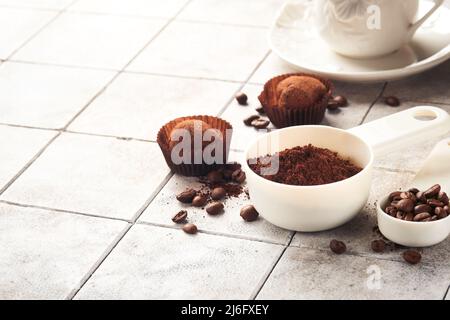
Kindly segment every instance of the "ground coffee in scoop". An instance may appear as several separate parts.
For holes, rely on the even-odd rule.
[[[362,169],[351,162],[340,157],[337,153],[327,149],[315,147],[312,144],[285,150],[273,155],[269,155],[255,159],[249,160],[249,165],[252,170],[259,175],[269,180],[280,183],[291,185],[309,186],[327,184],[343,180],[353,176],[360,172]],[[278,156],[278,170],[275,174],[265,175],[263,168],[267,168],[272,165],[272,161],[277,161]]]

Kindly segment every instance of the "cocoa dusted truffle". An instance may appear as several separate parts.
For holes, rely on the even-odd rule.
[[[326,94],[327,90],[326,86],[320,81],[314,78],[306,76],[291,76],[281,81],[277,86],[278,107],[293,108],[306,108],[313,105],[322,98],[324,94]]]
[[[203,140],[203,134],[212,127],[202,120],[188,119],[190,120],[185,120],[177,124],[172,130],[170,134],[169,148],[172,149],[180,142],[179,138],[180,134],[182,136],[181,132],[179,133],[176,131],[183,130],[188,130],[191,140],[192,149],[194,145],[194,137],[199,136]],[[206,141],[202,141],[202,147],[204,148],[209,142]]]
[[[324,117],[328,102],[332,95],[333,87],[332,83],[328,80],[314,74],[296,73],[294,74],[286,74],[275,77],[266,82],[263,90],[258,98],[266,114],[275,127],[281,128],[298,125],[316,124],[320,124]]]

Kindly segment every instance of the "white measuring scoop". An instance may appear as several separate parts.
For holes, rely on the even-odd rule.
[[[329,149],[336,152],[342,157],[349,159],[364,170],[352,177],[335,183],[313,186],[296,186],[277,183],[264,178],[251,170],[247,162],[242,165],[247,177],[247,182],[251,199],[253,204],[262,217],[273,224],[286,229],[307,232],[321,231],[337,227],[345,223],[358,214],[367,202],[372,181],[372,168],[375,157],[379,157],[395,149],[400,149],[421,140],[444,134],[450,130],[450,118],[447,112],[439,108],[430,106],[419,106],[374,121],[349,130],[343,130],[326,126],[299,126],[286,128],[261,135],[250,145],[245,154],[246,160],[277,153],[286,149],[311,144],[317,147]]]
[[[385,237],[394,242],[405,246],[416,247],[425,247],[434,245],[439,243],[446,239],[450,233],[450,216],[441,220],[429,222],[414,222],[397,219],[385,213],[383,209],[387,205],[388,197],[386,196],[378,203],[377,210],[378,225],[380,230]],[[425,190],[436,184],[441,185],[441,190],[450,194],[450,137],[437,144],[427,159],[424,165],[411,184],[420,190]]]

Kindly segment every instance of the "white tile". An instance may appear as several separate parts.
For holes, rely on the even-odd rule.
[[[201,21],[217,23],[226,23],[243,25],[262,26],[269,26],[274,20],[276,14],[283,4],[284,0],[267,0],[263,1],[259,0],[229,0],[225,1],[217,0],[193,0],[182,12],[177,18],[197,21]]]
[[[80,0],[70,7],[70,11],[105,13],[123,15],[131,15],[168,18],[173,17],[185,4],[188,0],[166,0],[164,1],[154,0]]]
[[[413,77],[408,78],[400,81],[389,83],[384,94],[387,96],[393,95],[398,97],[403,101],[411,101],[427,103],[440,103],[450,105],[450,87],[448,83],[449,82],[450,66],[450,61],[447,61],[431,70]]]
[[[233,136],[231,142],[231,148],[237,150],[245,151],[249,143],[258,137],[258,136],[267,132],[267,130],[256,130],[255,128],[247,126],[243,123],[244,119],[245,119],[252,115],[258,115],[255,109],[261,106],[258,97],[263,88],[261,85],[257,85],[247,84],[241,91],[245,93],[248,97],[248,102],[246,106],[242,106],[237,103],[236,99],[233,100],[222,115],[221,118],[229,122],[233,127]],[[270,130],[275,128],[272,124],[267,128]]]
[[[56,135],[56,132],[41,130],[28,129],[8,126],[0,126],[0,190],[25,166],[52,137]]]
[[[79,287],[83,279],[94,265],[101,257],[126,226],[124,222],[95,218],[0,204],[0,240],[2,244],[2,250],[0,250],[0,299],[64,299],[73,290]]]
[[[450,136],[450,127],[448,132],[440,136],[424,139],[419,139],[414,143],[405,145],[397,151],[393,151],[386,155],[376,157],[374,164],[375,166],[380,167],[398,170],[407,170],[417,172],[420,170],[426,158],[434,147],[436,143]],[[403,101],[400,107],[394,108],[388,106],[380,101],[375,104],[365,120],[367,122],[375,120],[416,106],[425,105],[430,105],[426,103]],[[446,105],[433,103],[432,105],[443,109],[450,113],[450,105]]]
[[[274,245],[258,242],[221,237],[204,234],[188,235],[178,230],[139,225],[135,225],[75,297],[77,299],[248,299],[254,294],[277,257],[281,252],[282,246]]]
[[[0,0],[0,5],[15,7],[35,8],[42,9],[50,9],[59,10],[64,8],[74,1],[75,0]]]
[[[3,43],[0,47],[0,59],[6,59],[16,50],[22,45],[34,34],[57,14],[56,12],[35,11],[4,7],[0,7],[0,43]]]
[[[80,66],[120,69],[124,67],[152,37],[158,32],[166,20],[123,17],[107,15],[64,13],[50,25],[14,55],[14,59],[38,62]]]
[[[248,239],[258,240],[281,244],[286,244],[292,235],[291,231],[285,230],[275,226],[266,221],[261,217],[257,220],[253,222],[245,222],[240,215],[240,209],[245,206],[252,203],[244,193],[238,197],[232,197],[224,200],[224,213],[216,216],[212,216],[206,213],[204,209],[182,204],[176,200],[176,195],[181,192],[189,188],[200,189],[202,185],[198,182],[198,178],[186,177],[175,175],[171,179],[152,202],[140,218],[138,222],[145,222],[154,223],[158,225],[172,226],[177,226],[171,220],[174,215],[181,210],[187,210],[188,214],[188,221],[197,225],[199,230],[242,237]],[[232,152],[229,157],[229,161],[235,161],[242,163],[243,157],[242,153]],[[243,188],[247,187],[244,183]]]
[[[423,264],[412,266],[404,262],[396,262],[356,256],[347,254],[339,255],[329,252],[323,252],[307,249],[302,249],[290,247],[286,251],[262,289],[257,298],[262,299],[335,299],[341,300],[354,299],[370,300],[387,299],[400,299],[415,300],[442,299],[449,285],[450,273],[448,266],[440,268]]]
[[[263,58],[268,50],[266,39],[266,30],[262,29],[219,25],[206,25],[201,23],[173,22],[135,59],[128,69],[134,71],[143,71],[157,73],[231,80],[244,81]]]
[[[0,67],[0,86],[2,90],[0,94],[0,122],[5,123],[58,129],[64,127],[103,87],[116,73],[112,72],[31,64],[5,62]]]
[[[292,66],[286,63],[281,59],[273,52],[271,52],[264,61],[258,68],[252,76],[249,81],[250,83],[263,84],[272,78],[279,75],[289,73],[300,72]]]
[[[97,98],[69,128],[70,130],[111,135],[123,137],[132,137],[156,141],[156,135],[162,125],[171,120],[180,116],[199,114],[216,115],[225,105],[233,95],[238,85],[233,83],[214,81],[153,76],[147,75],[123,73]]]
[[[75,134],[64,134],[57,138],[26,172],[2,195],[2,199],[25,204],[29,204],[117,218],[131,219],[144,204],[167,175],[169,171],[166,166],[158,146],[154,143],[121,140],[114,138],[108,138]]]

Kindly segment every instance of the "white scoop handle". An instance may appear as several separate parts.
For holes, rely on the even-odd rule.
[[[368,143],[373,149],[375,158],[417,142],[448,133],[450,130],[450,117],[446,111],[440,108],[429,106],[419,106],[402,111],[362,125],[348,130],[350,132],[358,136]]]
[[[412,182],[412,186],[416,187],[422,190],[430,187],[435,184],[440,184],[443,191],[450,192],[450,137],[438,142],[427,158],[422,168]]]

